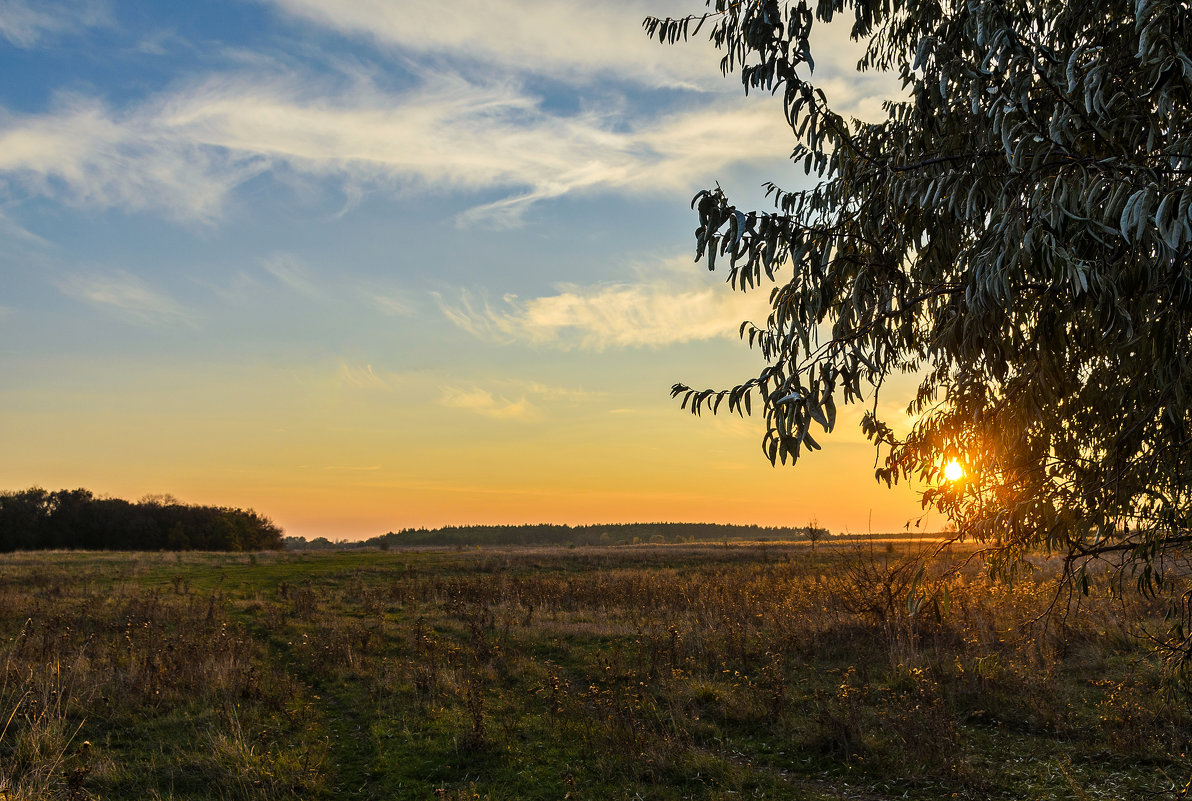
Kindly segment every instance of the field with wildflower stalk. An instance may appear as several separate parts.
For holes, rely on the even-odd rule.
[[[1097,584],[1068,614],[1045,614],[1056,602],[1048,564],[1010,585],[988,582],[971,553],[932,555],[924,542],[877,542],[480,549],[243,554],[31,553],[0,556],[1,705],[0,796],[15,799],[566,799],[1095,799],[1180,798],[1191,774],[1192,718],[1182,697],[1166,690],[1144,627],[1162,630],[1161,607],[1110,598]]]

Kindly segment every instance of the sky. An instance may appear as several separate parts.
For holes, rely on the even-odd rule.
[[[672,382],[722,388],[754,376],[763,364],[736,336],[742,319],[765,320],[766,290],[744,295],[694,261],[692,195],[718,182],[740,207],[765,209],[763,182],[799,189],[809,180],[786,159],[794,145],[776,97],[743,95],[738,78],[720,76],[717,51],[703,39],[666,48],[645,38],[642,18],[700,12],[702,3],[556,0],[214,0],[179,4],[140,0],[0,0],[0,371],[0,489],[80,487],[128,499],[166,492],[186,502],[255,508],[296,536],[357,539],[407,527],[476,523],[691,521],[802,525],[813,519],[834,531],[895,531],[921,515],[917,491],[874,483],[874,451],[858,431],[859,409],[845,409],[823,449],[791,467],[773,468],[761,454],[762,419],[692,417],[668,396]],[[890,76],[855,73],[859,47],[835,24],[813,40],[817,79],[838,111],[872,119],[896,88]],[[881,407],[898,423],[911,390],[902,384],[881,395]]]

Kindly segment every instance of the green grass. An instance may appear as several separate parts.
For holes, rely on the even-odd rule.
[[[0,558],[0,632],[5,670],[0,705],[12,722],[0,738],[0,790],[15,798],[327,799],[352,798],[559,799],[716,799],[1175,798],[1192,773],[1187,753],[1192,723],[1185,707],[1160,693],[1160,670],[1134,622],[1156,619],[1161,610],[1093,594],[1081,615],[1045,626],[1028,624],[1053,600],[1045,580],[992,585],[972,569],[945,576],[943,561],[931,562],[925,586],[933,599],[914,620],[907,615],[902,581],[912,545],[866,550],[769,544],[242,554],[14,554]]]

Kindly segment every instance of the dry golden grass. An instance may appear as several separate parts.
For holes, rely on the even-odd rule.
[[[1162,607],[1148,600],[1114,598],[1096,584],[1077,615],[1043,615],[1057,600],[1047,562],[1012,585],[991,582],[957,550],[929,558],[931,543],[884,542],[810,547],[801,544],[469,549],[311,554],[17,554],[0,558],[0,703],[9,722],[0,739],[0,790],[15,798],[616,798],[839,797],[1018,798],[1079,792],[1090,799],[1175,794],[1192,773],[1187,754],[1192,725],[1183,703],[1161,693],[1161,670],[1141,627],[1162,627]]]

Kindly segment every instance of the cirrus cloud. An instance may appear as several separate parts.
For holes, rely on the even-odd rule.
[[[111,14],[106,4],[92,0],[39,0],[35,6],[24,0],[0,0],[0,35],[14,45],[23,48],[35,47],[46,39],[65,34],[77,33],[88,28],[111,24]]]
[[[319,181],[354,202],[368,193],[483,193],[486,197],[460,216],[461,222],[507,226],[519,224],[526,210],[543,201],[583,193],[639,194],[686,192],[715,180],[736,166],[771,163],[789,150],[793,140],[775,98],[744,97],[714,69],[715,50],[702,41],[687,48],[663,48],[646,40],[638,25],[639,8],[625,1],[594,5],[573,0],[533,0],[518,3],[469,0],[447,7],[430,2],[268,0],[285,13],[349,35],[367,36],[402,55],[413,83],[397,90],[385,76],[384,59],[303,64],[290,58],[255,52],[225,71],[183,79],[157,94],[118,105],[76,93],[61,93],[40,113],[0,112],[0,186],[9,196],[36,195],[80,206],[123,209],[209,223],[222,220],[237,189],[262,174]],[[841,46],[839,29],[830,28],[817,77],[842,113],[871,110],[892,93],[888,77],[858,75],[844,63],[856,56],[855,48]],[[700,75],[708,92],[650,91],[667,101],[656,107],[630,95],[625,80],[652,75],[649,81],[673,89]],[[542,79],[574,83],[564,94],[579,102],[558,104],[559,92],[540,87]],[[446,60],[414,61],[411,54],[434,51]],[[702,54],[699,67],[683,61],[689,49]],[[583,87],[612,74],[593,95]]]
[[[452,75],[405,92],[388,92],[366,83],[344,95],[333,82],[304,82],[278,76],[236,75],[210,79],[121,112],[81,96],[62,97],[53,110],[42,114],[0,116],[0,175],[32,194],[59,198],[77,205],[163,211],[174,217],[210,222],[220,218],[231,192],[248,180],[275,169],[332,180],[355,191],[400,191],[407,186],[434,191],[503,191],[502,199],[473,209],[464,219],[516,225],[525,209],[539,201],[584,192],[654,193],[688,189],[733,164],[769,161],[789,145],[789,136],[773,104],[738,98],[713,110],[695,109],[665,117],[630,120],[594,112],[563,114],[546,109],[540,99],[513,84],[473,83]]]
[[[58,289],[66,295],[86,303],[127,321],[147,325],[167,324],[179,322],[193,324],[195,315],[166,293],[153,287],[137,276],[123,271],[101,274],[73,274],[57,282]]]
[[[709,285],[665,274],[637,282],[613,282],[588,285],[562,284],[554,294],[525,299],[507,294],[498,304],[464,290],[456,300],[447,300],[440,294],[434,295],[443,314],[458,327],[478,337],[503,342],[601,351],[612,348],[655,347],[720,338],[736,338],[743,319],[764,320],[768,308],[765,291],[742,293],[721,285]]]
[[[598,4],[581,0],[457,0],[449,4],[427,0],[267,0],[291,17],[405,52],[448,54],[455,64],[463,58],[504,69],[543,74],[558,79],[586,81],[610,75],[651,86],[708,88],[716,86],[718,53],[701,41],[688,46],[664,47],[646,37],[640,25],[646,14],[678,16],[700,10],[679,0],[654,1],[648,8],[632,0],[604,0]]]
[[[467,390],[457,387],[444,387],[438,403],[443,406],[497,419],[525,421],[536,419],[540,416],[540,410],[524,396],[515,401],[500,397],[482,388],[474,388]]]

